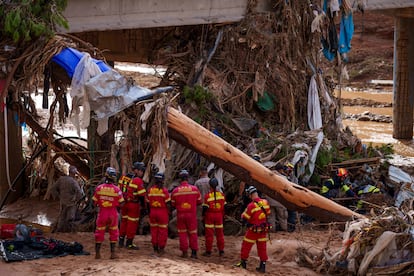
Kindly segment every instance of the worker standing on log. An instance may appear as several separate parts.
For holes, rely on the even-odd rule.
[[[201,195],[197,187],[189,184],[188,181],[189,174],[187,170],[184,169],[180,171],[179,176],[181,180],[180,185],[173,190],[171,194],[171,201],[172,207],[175,207],[177,211],[177,229],[179,237],[180,250],[182,251],[181,257],[186,258],[189,245],[192,251],[191,258],[197,258],[198,245],[197,224],[197,205],[201,205],[202,201]]]
[[[267,200],[263,199],[258,196],[257,190],[254,186],[250,186],[246,190],[250,196],[251,201],[242,215],[242,219],[246,221],[247,225],[247,230],[242,243],[241,250],[241,260],[235,266],[247,269],[247,261],[250,252],[253,245],[256,244],[258,253],[260,260],[259,266],[255,270],[265,274],[266,261],[268,260],[267,249],[268,232],[269,232],[270,225],[267,220],[267,218],[270,214],[270,207]]]
[[[120,187],[123,193],[125,201],[125,204],[121,210],[121,219],[120,230],[119,247],[124,247],[125,235],[127,240],[125,245],[127,249],[139,250],[139,247],[133,244],[133,240],[136,234],[139,222],[139,218],[141,213],[141,208],[145,208],[145,200],[146,192],[142,178],[144,174],[146,168],[144,162],[134,162],[133,167],[134,176],[130,182],[127,182]]]

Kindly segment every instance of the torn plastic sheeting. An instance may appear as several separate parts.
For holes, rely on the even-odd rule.
[[[357,275],[365,275],[370,265],[374,262],[374,266],[385,266],[387,261],[390,261],[391,257],[397,250],[396,242],[395,239],[399,234],[389,231],[385,231],[378,239],[375,244],[374,248],[366,254],[361,262]]]
[[[407,183],[409,182],[402,184],[396,198],[394,205],[397,207],[400,207],[402,203],[406,201],[406,200],[410,200],[414,198],[414,184],[412,183]]]
[[[397,183],[402,183],[402,182],[406,183],[410,183],[413,182],[413,178],[407,173],[400,169],[394,166],[390,166],[389,169],[389,179]]]
[[[95,114],[94,118],[98,120],[100,119],[107,118],[127,108],[136,102],[150,97],[155,94],[172,90],[172,87],[168,87],[152,90],[142,87],[130,84],[124,76],[113,70],[103,73],[91,79],[85,84],[91,109]]]
[[[414,198],[414,183],[413,179],[410,175],[398,168],[394,166],[390,166],[388,171],[390,180],[402,184],[398,193],[394,204],[396,207],[400,207],[403,202],[412,198]]]
[[[245,132],[250,130],[257,125],[257,121],[252,119],[246,118],[233,118],[232,121],[241,131]]]

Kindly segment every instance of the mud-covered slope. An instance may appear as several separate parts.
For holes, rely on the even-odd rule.
[[[393,50],[394,28],[394,18],[389,16],[370,11],[363,14],[360,12],[354,12],[354,22],[355,30],[352,42],[352,49],[349,55],[349,62],[347,66],[349,77],[349,82],[351,85],[362,86],[368,85],[371,80],[392,80],[393,68]]]

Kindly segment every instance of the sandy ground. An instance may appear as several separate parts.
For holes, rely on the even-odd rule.
[[[150,235],[137,235],[134,241],[141,249],[137,251],[122,249],[117,249],[119,259],[113,260],[109,259],[110,252],[109,248],[108,233],[102,248],[102,259],[94,260],[94,236],[92,232],[79,232],[74,234],[64,233],[45,233],[46,237],[54,238],[67,242],[77,241],[84,246],[84,250],[92,254],[87,256],[69,256],[10,263],[0,261],[0,275],[181,275],[229,275],[233,274],[242,275],[260,275],[254,270],[258,263],[257,251],[254,247],[248,261],[247,271],[233,266],[239,259],[242,236],[225,236],[225,256],[220,258],[215,248],[211,257],[200,256],[205,249],[204,242],[204,237],[199,237],[199,258],[196,260],[188,258],[181,258],[177,239],[168,239],[165,256],[160,257],[153,255]],[[337,230],[333,231],[319,227],[311,228],[307,226],[300,229],[293,233],[279,232],[271,234],[271,240],[268,244],[268,251],[269,259],[267,265],[267,275],[296,275],[307,276],[319,274],[308,268],[300,267],[295,261],[298,247],[303,247],[317,255],[326,247],[328,238],[332,238],[329,244],[329,248],[340,248],[341,242],[341,232]],[[11,217],[22,216],[25,221],[37,221],[39,212],[44,220],[55,221],[58,208],[57,202],[49,202],[33,199],[25,199],[5,207],[0,213],[0,217]]]
[[[102,247],[102,259],[94,260],[94,248],[93,233],[84,232],[73,234],[50,234],[51,237],[65,241],[78,241],[83,245],[85,250],[92,254],[88,256],[69,256],[10,263],[0,263],[0,275],[180,275],[229,275],[233,274],[242,275],[249,275],[256,274],[255,268],[258,263],[257,253],[254,248],[248,261],[247,271],[231,266],[238,261],[242,237],[226,236],[225,257],[219,257],[216,250],[211,257],[200,256],[197,260],[179,257],[178,239],[169,239],[166,250],[166,254],[161,257],[153,256],[149,235],[136,236],[135,243],[140,246],[140,250],[136,251],[124,249],[118,249],[119,260],[109,260],[109,243],[105,242]],[[293,233],[275,233],[271,235],[272,240],[268,245],[269,260],[267,264],[267,275],[320,275],[307,268],[301,267],[295,262],[296,250],[299,245],[319,253],[326,241],[326,231],[306,231]],[[204,249],[204,237],[199,237],[201,253]]]

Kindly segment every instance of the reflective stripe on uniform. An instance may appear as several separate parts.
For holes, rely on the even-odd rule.
[[[127,216],[125,217],[130,221],[138,221],[139,220],[139,216],[138,218],[135,218]]]
[[[155,227],[166,228],[169,226],[166,224],[154,224],[156,223],[152,224],[150,222],[150,227]]]
[[[205,227],[208,228],[223,228],[223,224],[218,225],[210,224],[205,224]]]
[[[322,186],[321,190],[320,191],[321,194],[325,194],[325,193],[329,192],[329,188],[325,186]]]
[[[257,241],[249,239],[245,237],[244,237],[243,241],[245,241],[249,243],[254,243]]]

